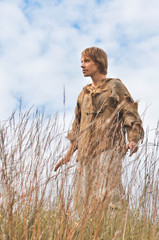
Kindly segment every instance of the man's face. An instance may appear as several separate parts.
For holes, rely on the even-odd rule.
[[[97,62],[96,64],[91,58],[86,56],[82,56],[81,59],[81,65],[82,71],[84,76],[87,77],[89,76],[92,77],[97,73],[99,73]]]

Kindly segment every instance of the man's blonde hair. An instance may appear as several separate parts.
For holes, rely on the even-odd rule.
[[[107,72],[108,64],[107,55],[102,49],[95,47],[89,47],[91,48],[86,48],[81,54],[82,56],[86,56],[91,58],[94,62],[98,64],[98,66],[100,73],[105,74],[106,76]]]

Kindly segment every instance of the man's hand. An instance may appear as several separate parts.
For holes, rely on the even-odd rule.
[[[138,148],[138,144],[133,141],[130,141],[126,146],[126,150],[130,149],[130,155],[128,156],[132,156],[133,153],[137,152]]]
[[[54,169],[54,171],[57,171],[59,167],[65,163],[67,161],[63,158],[62,160],[57,163]]]
[[[76,148],[75,147],[73,143],[72,142],[64,158],[61,158],[63,159],[59,161],[56,165],[54,169],[54,171],[57,171],[59,167],[63,165],[64,164],[65,164],[70,161],[71,158]]]

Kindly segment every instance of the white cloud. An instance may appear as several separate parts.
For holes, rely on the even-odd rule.
[[[149,0],[136,0],[132,1],[124,0],[102,1],[98,5],[97,1],[72,0],[58,1],[40,0],[34,1],[12,0],[5,1],[0,1],[0,79],[1,83],[0,110],[1,119],[8,117],[11,112],[16,106],[18,97],[22,97],[27,106],[36,105],[45,105],[51,112],[63,109],[63,86],[65,86],[66,92],[66,109],[73,113],[76,102],[77,95],[89,79],[83,80],[80,68],[80,53],[84,48],[96,45],[103,48],[107,51],[109,59],[109,76],[121,78],[135,98],[141,100],[140,106],[140,112],[144,111],[145,106],[150,103],[152,104],[147,113],[145,124],[149,124],[153,128],[157,121],[159,116],[155,115],[158,108],[158,81],[159,73],[158,69],[159,43],[159,16],[157,11],[159,4],[158,0],[147,1]]]

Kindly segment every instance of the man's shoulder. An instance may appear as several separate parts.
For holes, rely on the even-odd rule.
[[[81,92],[83,92],[87,91],[87,88],[88,90],[91,86],[91,84],[88,84],[83,87]]]
[[[77,101],[78,102],[80,103],[82,101],[85,91],[85,87],[87,86],[83,87],[81,91],[78,96]]]
[[[118,83],[122,83],[122,81],[118,78],[109,78],[105,80],[112,84]]]
[[[103,79],[99,87],[103,89],[104,88],[109,86],[109,85],[111,86],[124,85],[120,79],[118,78],[105,78],[107,79]],[[79,95],[79,97],[83,96],[85,93],[89,93],[91,88],[91,85],[93,84],[88,84],[84,86],[81,91]]]
[[[110,78],[109,81],[109,85],[110,87],[121,88],[125,87],[125,84],[120,80],[122,79],[116,78]]]

